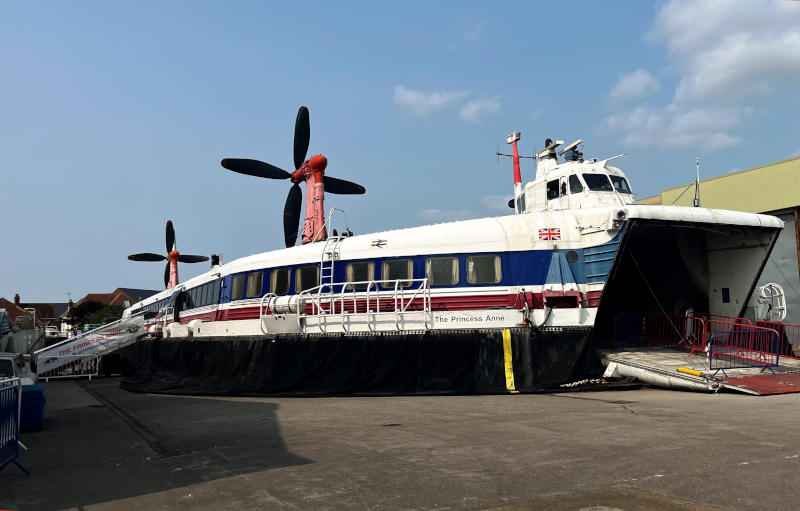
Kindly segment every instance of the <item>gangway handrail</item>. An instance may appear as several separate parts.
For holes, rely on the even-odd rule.
[[[33,352],[34,356],[44,352],[59,347],[64,344],[74,342],[77,338],[89,336],[99,330],[108,328],[124,322],[130,320],[130,317],[126,318],[122,318],[87,331],[79,333],[79,334],[40,349]]]

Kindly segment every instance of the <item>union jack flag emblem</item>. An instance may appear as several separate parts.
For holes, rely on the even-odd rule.
[[[553,240],[561,240],[561,235],[560,228],[540,228],[538,231],[539,240],[544,240],[548,241]]]

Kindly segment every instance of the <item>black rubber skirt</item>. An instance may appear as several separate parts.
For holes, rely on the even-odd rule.
[[[164,340],[140,341],[126,348],[123,354],[136,365],[136,373],[123,380],[122,388],[136,392],[199,395],[321,396],[342,395],[404,395],[539,392],[554,388],[560,384],[596,375],[600,367],[594,351],[590,329],[541,329],[517,328],[508,330],[482,330],[414,333],[324,336],[285,335],[273,337]]]

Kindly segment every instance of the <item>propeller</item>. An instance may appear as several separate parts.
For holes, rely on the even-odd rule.
[[[142,253],[129,255],[128,259],[134,261],[143,261],[150,262],[167,261],[165,268],[164,278],[165,286],[169,288],[171,264],[176,264],[176,273],[177,271],[177,262],[194,263],[208,261],[210,257],[198,255],[182,255],[177,251],[176,244],[175,232],[172,221],[168,220],[166,225],[165,238],[165,244],[167,252],[167,256],[153,253]]]
[[[295,126],[293,146],[293,158],[296,171],[292,173],[274,165],[257,160],[236,158],[226,158],[221,161],[221,165],[227,169],[242,174],[271,179],[291,179],[293,184],[288,193],[284,209],[284,239],[287,247],[294,246],[298,237],[302,204],[302,192],[298,183],[304,179],[300,171],[308,162],[306,158],[310,140],[310,130],[309,111],[307,107],[301,106],[298,111]],[[323,175],[323,187],[325,192],[336,194],[363,194],[367,191],[364,187],[353,182]]]

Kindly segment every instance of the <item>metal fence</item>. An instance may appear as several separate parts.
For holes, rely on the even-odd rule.
[[[795,358],[800,357],[800,325],[767,321],[758,321],[756,326],[773,329],[778,333],[780,341],[780,355]]]
[[[88,377],[90,381],[92,377],[98,375],[100,356],[72,355],[63,355],[59,356],[46,357],[47,362],[57,367],[51,370],[40,373],[37,377],[44,378],[46,382],[50,379]]]
[[[643,342],[649,346],[674,346],[686,348],[692,351],[704,351],[706,346],[704,334],[705,321],[699,317],[650,311],[644,315],[643,334]]]
[[[776,331],[770,329],[755,327],[745,329],[715,332],[711,336],[709,342],[708,357],[709,369],[715,373],[721,371],[727,376],[724,370],[740,368],[761,368],[761,372],[768,369],[774,373],[771,368],[779,365],[779,337]]]
[[[16,378],[0,380],[0,471],[12,462],[26,474],[31,473],[17,461],[19,454],[19,434],[21,414],[22,392],[21,380]]]

